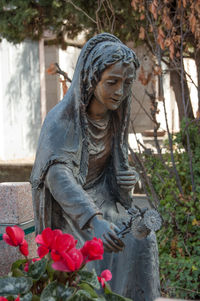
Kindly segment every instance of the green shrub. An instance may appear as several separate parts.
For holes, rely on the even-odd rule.
[[[145,152],[139,155],[142,162],[145,168],[145,172],[148,176],[160,202],[159,203],[158,209],[162,216],[163,220],[163,225],[157,236],[159,248],[161,287],[163,296],[190,299],[200,299],[200,125],[194,122],[187,123],[186,120],[182,125],[180,133],[173,137],[173,154],[177,172],[181,185],[182,192],[177,184],[177,180],[168,141],[166,144],[166,152],[160,156],[156,154]],[[146,189],[153,203],[153,197],[148,185]],[[190,150],[188,150],[186,130],[188,134]]]

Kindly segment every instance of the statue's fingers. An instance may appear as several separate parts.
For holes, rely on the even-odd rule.
[[[105,238],[111,247],[113,251],[114,252],[118,252],[123,250],[123,248],[124,247],[120,246],[111,239],[107,237]]]
[[[119,176],[115,177],[118,179],[116,180],[123,181],[137,181],[137,179],[134,175],[130,176],[132,175],[128,176]]]
[[[110,248],[109,244],[107,242],[103,241],[104,251],[109,252],[109,253],[113,252]]]
[[[119,251],[117,245],[115,245],[104,233],[103,235],[104,239],[103,243],[106,248],[107,251],[108,249],[108,251],[117,253]]]
[[[122,180],[117,183],[120,185],[128,186],[132,186],[137,182],[135,181],[124,181]]]
[[[135,170],[129,169],[130,170],[121,171],[117,171],[116,174],[118,176],[137,176],[138,178],[138,174]]]
[[[112,240],[116,242],[118,246],[119,246],[123,248],[125,247],[125,245],[122,240],[117,237],[118,236],[110,232],[108,232],[108,233]]]
[[[132,190],[132,189],[134,185],[128,186],[124,185],[120,185],[120,188],[127,190]]]

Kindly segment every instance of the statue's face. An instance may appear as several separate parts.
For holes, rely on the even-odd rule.
[[[102,104],[106,110],[116,110],[131,91],[132,81],[133,83],[135,69],[133,63],[125,64],[121,61],[120,61],[108,67],[102,74],[101,79],[97,85],[94,93],[94,97],[98,103]]]

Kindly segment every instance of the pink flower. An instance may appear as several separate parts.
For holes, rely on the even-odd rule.
[[[25,263],[24,270],[26,272],[28,272],[29,268],[29,266],[30,264],[35,262],[41,260],[41,258],[33,258],[33,259]]]
[[[36,243],[40,244],[37,251],[40,258],[42,258],[47,254],[48,254],[51,249],[52,249],[52,245],[57,235],[61,235],[62,233],[62,231],[60,230],[52,230],[49,228],[47,228],[43,230],[41,234],[37,235],[35,239]]]
[[[95,260],[99,260],[103,259],[103,255],[104,251],[102,239],[101,241],[100,237],[98,240],[95,236],[92,240],[88,241],[86,241],[84,245],[80,250],[82,253],[84,259],[84,263]]]
[[[52,267],[56,270],[68,272],[72,272],[78,270],[82,265],[83,261],[83,257],[81,251],[75,248],[71,248],[68,252],[61,252],[60,255],[60,259],[52,264]]]
[[[105,286],[105,280],[106,282],[112,279],[112,272],[111,274],[110,270],[107,269],[105,270],[101,273],[101,276],[98,276],[98,280],[101,284],[104,289]]]
[[[15,247],[19,246],[19,249],[21,253],[25,256],[28,256],[29,253],[28,248],[28,244],[26,240],[24,238],[25,235],[23,230],[19,227],[15,225],[16,226],[10,227],[6,227],[6,233],[3,234],[3,240],[8,244]]]

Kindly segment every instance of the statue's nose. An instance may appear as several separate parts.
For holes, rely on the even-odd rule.
[[[121,85],[118,90],[117,88],[116,92],[115,90],[115,95],[120,97],[121,96],[123,95],[123,89]]]

